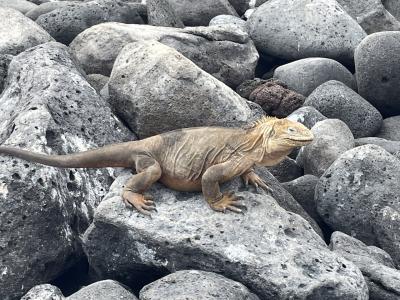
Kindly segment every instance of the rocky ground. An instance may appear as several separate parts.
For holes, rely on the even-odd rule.
[[[158,212],[148,218],[125,206],[120,197],[122,187],[131,173],[127,169],[55,169],[4,156],[0,157],[0,300],[114,299],[192,299],[330,299],[385,300],[400,299],[400,0],[100,0],[78,1],[29,0],[0,0],[0,143],[49,154],[62,154],[91,149],[111,143],[140,139],[177,128],[200,126],[242,126],[266,114],[298,121],[311,129],[315,136],[313,143],[295,151],[279,165],[255,170],[274,189],[270,194],[246,187],[238,177],[221,188],[237,191],[245,200],[248,209],[244,214],[218,213],[209,209],[201,194],[176,192],[156,183],[149,192],[156,198]]]

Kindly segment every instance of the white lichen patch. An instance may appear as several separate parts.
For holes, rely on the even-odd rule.
[[[234,245],[232,244],[225,248],[224,253],[230,260],[234,262],[238,262],[249,261],[249,260],[253,261],[257,259],[256,255],[255,255],[247,250],[246,246],[239,244]]]
[[[2,182],[0,184],[0,193],[1,197],[6,198],[9,192],[6,183]]]
[[[164,260],[164,261],[161,260],[156,257],[156,251],[147,247],[148,246],[140,242],[135,242],[135,245],[139,254],[140,258],[142,262],[148,262],[155,263],[161,266],[165,266],[168,265],[168,261]]]
[[[6,275],[8,274],[8,267],[6,266],[1,268],[0,277],[1,278]]]

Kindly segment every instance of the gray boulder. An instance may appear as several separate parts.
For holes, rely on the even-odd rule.
[[[219,15],[210,20],[209,26],[223,25],[230,24],[234,25],[240,28],[242,31],[247,32],[247,28],[246,21],[236,16],[230,15]]]
[[[1,256],[0,263],[0,299],[5,300],[15,299],[21,296],[34,285],[53,280],[78,260],[81,255],[80,236],[91,221],[94,210],[113,179],[113,171],[109,169],[59,169],[48,167],[1,155],[0,173],[1,191],[0,212],[0,226],[1,230],[0,245]],[[62,154],[81,151],[112,143],[134,139],[133,135],[117,120],[106,103],[87,82],[76,66],[66,46],[53,42],[34,47],[14,57],[9,67],[7,85],[0,97],[0,139],[2,144],[49,154]]]
[[[172,8],[168,0],[147,0],[146,5],[147,3],[147,9],[148,23],[149,25],[158,26],[172,27],[183,28],[184,25],[182,21]]]
[[[240,16],[244,15],[244,14],[250,7],[252,0],[228,0],[233,7],[234,7],[236,11]]]
[[[63,295],[59,288],[50,284],[42,284],[34,287],[29,290],[21,299],[22,300],[64,300],[66,299]]]
[[[111,280],[102,280],[104,281],[99,281],[89,285],[81,289],[75,293],[70,296],[65,299],[67,300],[109,300],[113,299],[117,300],[139,300],[129,289],[118,282]]]
[[[0,0],[0,7],[4,7],[11,8],[15,10],[19,11],[24,14],[25,14],[32,9],[33,9],[38,6],[37,5],[29,1],[25,0]]]
[[[48,42],[53,41],[53,38],[42,28],[33,21],[14,9],[8,8],[0,7],[0,54],[8,54],[15,55],[31,47]]]
[[[353,64],[354,50],[366,35],[364,31],[354,19],[349,16],[335,0],[315,0],[310,4],[310,0],[270,0],[258,7],[248,20],[249,32],[256,45],[257,49],[263,53],[288,60],[296,60],[309,57],[324,57],[331,58],[346,64]]]
[[[387,118],[383,120],[382,126],[380,130],[376,136],[382,138],[393,141],[400,141],[400,116],[396,116],[388,118]]]
[[[287,118],[290,120],[298,122],[304,125],[308,128],[311,129],[315,124],[319,122],[328,119],[313,107],[309,106],[304,106],[300,108],[291,113]]]
[[[195,270],[185,270],[181,271],[178,271],[162,278],[144,287],[140,292],[139,296],[140,300],[179,300],[190,299],[213,300],[227,299],[232,300],[260,300],[257,296],[252,293],[242,284],[215,273]]]
[[[324,242],[306,221],[295,214],[286,212],[269,196],[243,192],[237,194],[243,197],[248,209],[244,214],[222,213],[212,212],[200,193],[184,193],[172,191],[158,184],[152,186],[149,192],[156,200],[158,212],[153,215],[152,219],[143,216],[125,206],[120,196],[122,186],[130,175],[118,178],[114,183],[109,194],[101,203],[97,209],[94,222],[84,235],[84,247],[90,264],[100,275],[112,278],[117,277],[126,282],[134,281],[135,275],[145,271],[174,271],[192,269],[215,272],[245,285],[261,299],[286,299],[291,298],[308,299],[368,299],[366,285],[359,270],[349,262],[329,251]]]
[[[369,34],[376,32],[383,31],[400,30],[400,22],[392,15],[387,11],[380,0],[365,0],[361,1],[357,0],[337,0],[338,3],[343,7],[345,11],[355,19],[365,31]]]
[[[362,242],[341,232],[337,231],[332,234],[330,245],[331,250],[352,262],[359,267],[364,276],[369,288],[369,298],[375,300],[400,299],[400,271],[395,269],[391,258],[388,253],[376,247],[366,245]]]
[[[135,6],[131,7],[129,3],[125,3],[119,0],[98,0],[92,1],[71,4],[61,7],[50,12],[39,16],[35,21],[48,32],[54,39],[67,45],[80,33],[86,29],[100,23],[109,22],[136,23],[142,24],[143,21]]]
[[[36,20],[40,15],[48,13],[54,10],[71,4],[78,3],[80,3],[77,1],[59,1],[55,2],[46,2],[37,6],[26,13],[27,17],[33,20]]]
[[[397,20],[400,20],[400,2],[396,0],[383,0],[383,3],[385,7],[393,16],[397,18]]]
[[[339,156],[348,150],[352,149],[354,146],[354,137],[347,125],[343,121],[336,119],[326,119],[315,124],[311,130],[315,136],[314,141],[310,144],[301,148],[296,160],[298,164],[304,168],[304,174],[311,174],[320,177]]]
[[[253,120],[253,113],[243,98],[238,95],[228,87],[201,69],[174,49],[154,41],[142,41],[129,44],[123,48],[116,60],[109,80],[108,87],[110,97],[109,101],[114,110],[141,139],[145,137],[180,128],[202,126],[240,126]],[[158,82],[153,82],[156,77]]]
[[[335,60],[324,58],[306,58],[308,59],[303,59],[280,66],[275,71],[273,76],[287,84],[289,88],[305,96],[310,95],[312,91],[322,84],[328,81],[333,80],[340,81],[356,91],[356,84],[354,76],[342,65]]]
[[[388,249],[389,242],[385,245],[379,242],[380,237],[377,233],[375,222],[381,209],[387,206],[399,211],[400,205],[400,197],[398,193],[400,186],[400,161],[380,147],[375,145],[365,145],[350,150],[341,155],[329,168],[323,175],[317,185],[315,196],[318,211],[324,220],[332,229],[341,231],[353,236],[369,245],[378,245],[383,249],[392,254]]]
[[[0,54],[0,95],[3,90],[5,83],[8,71],[8,67],[13,57],[12,55],[4,54]]]
[[[378,110],[353,90],[348,87],[343,83],[338,81],[328,81],[316,88],[307,98],[304,103],[305,105],[314,107],[326,117],[339,119],[346,123],[352,132],[355,138],[372,136],[378,132],[382,125],[382,116]]]
[[[400,226],[400,210],[391,206],[384,206],[378,213],[376,217],[373,221],[374,227],[374,231],[380,247],[384,249],[390,254],[394,261],[396,267],[400,269],[400,239],[398,233]]]
[[[282,183],[283,188],[285,188],[304,209],[318,224],[322,228],[324,227],[324,223],[317,211],[317,206],[314,197],[315,191],[315,187],[319,179],[318,177],[311,175],[305,175],[291,181]]]
[[[235,87],[245,80],[253,78],[259,55],[248,35],[234,26],[219,26],[188,28],[183,29],[140,25],[132,25],[113,23],[108,23],[95,26],[83,32],[71,43],[70,47],[84,69],[88,74],[96,73],[108,76],[111,72],[116,57],[125,45],[132,42],[148,40],[156,40],[175,49],[196,64],[202,69],[231,87]]]
[[[275,166],[267,168],[272,175],[280,182],[287,182],[295,179],[303,175],[303,169],[298,165],[297,165],[296,161],[288,157],[287,156],[284,160]]]
[[[207,26],[212,18],[218,15],[228,14],[237,16],[237,13],[233,7],[228,0],[204,0],[200,1],[196,0],[169,0],[170,5],[186,26]]]
[[[400,31],[394,32],[381,32],[372,34],[365,38],[356,49],[355,58],[356,75],[359,94],[367,100],[373,105],[386,117],[400,114],[400,103],[399,99],[400,91],[400,86],[399,82],[400,74],[400,70],[398,66],[400,63],[400,53],[398,50],[400,47]]]
[[[249,79],[244,81],[236,88],[236,92],[242,97],[248,99],[250,98],[250,94],[258,87],[262,85],[267,82],[269,81],[267,80],[266,80],[258,78],[253,78],[255,79]]]
[[[368,144],[372,144],[377,145],[385,149],[386,151],[400,159],[400,141],[392,141],[381,138],[375,137],[366,137],[364,138],[360,138],[355,140],[355,146],[360,146]]]

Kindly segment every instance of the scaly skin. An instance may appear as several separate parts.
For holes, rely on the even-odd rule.
[[[159,181],[170,188],[181,191],[202,191],[205,199],[213,210],[223,212],[229,210],[240,213],[243,206],[233,192],[221,193],[218,185],[240,175],[246,184],[251,184],[268,190],[269,188],[257,174],[252,170],[253,166],[272,166],[277,164],[285,158],[294,148],[308,144],[313,140],[313,134],[302,124],[285,119],[269,118],[265,117],[255,123],[247,129],[214,127],[204,127],[181,129],[165,133],[142,140],[110,145],[93,150],[67,155],[45,155],[9,147],[0,147],[0,153],[14,156],[30,161],[52,166],[64,168],[84,168],[125,167],[135,169],[136,173],[126,183],[122,194],[122,198],[142,213],[148,215],[155,209],[154,201],[151,197],[143,194],[154,182]]]

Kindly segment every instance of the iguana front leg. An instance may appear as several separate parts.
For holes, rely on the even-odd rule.
[[[135,167],[137,174],[133,175],[126,183],[123,189],[122,196],[123,200],[135,207],[139,212],[146,215],[150,215],[152,210],[156,210],[154,204],[152,197],[143,195],[144,192],[154,183],[160,179],[162,173],[161,168],[158,162],[154,159],[150,157],[146,156],[138,156],[134,158],[135,163]]]
[[[227,192],[223,194],[220,191],[219,183],[227,181],[235,177],[240,175],[252,166],[254,162],[242,158],[241,160],[237,159],[233,159],[223,163],[214,165],[206,170],[202,177],[202,191],[206,200],[212,209],[216,211],[223,212],[229,210],[240,213],[245,206],[240,202],[241,198],[234,195],[234,192]]]
[[[274,191],[265,183],[265,181],[256,174],[253,169],[250,169],[247,171],[241,176],[246,186],[246,187],[250,184],[255,186],[256,188],[260,187],[265,190],[270,192]]]

